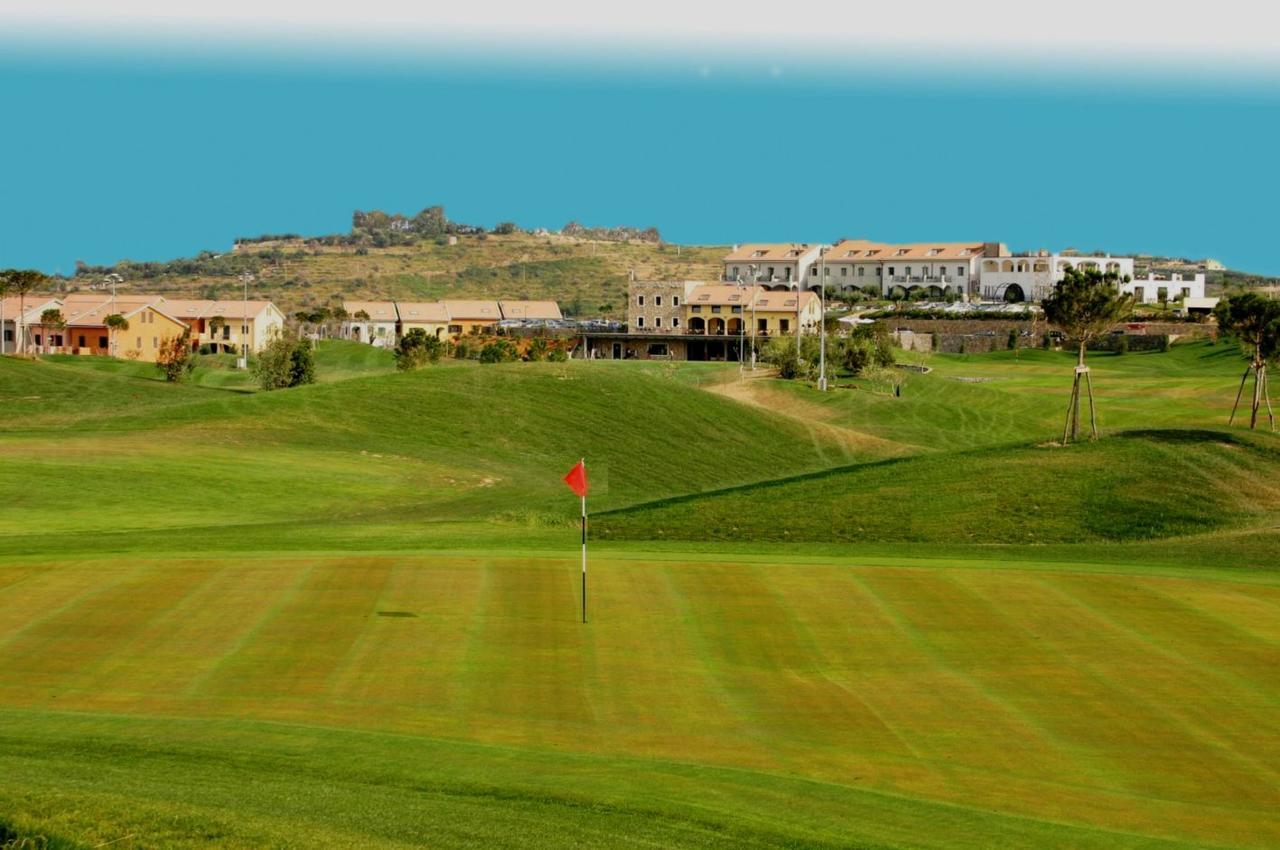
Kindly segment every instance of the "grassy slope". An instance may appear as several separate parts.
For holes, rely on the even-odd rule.
[[[0,830],[59,836],[76,845],[134,847],[568,846],[1271,847],[1280,841],[1276,784],[1280,589],[1273,569],[1245,577],[1226,570],[1241,560],[1273,565],[1276,538],[1258,526],[1151,544],[1112,543],[1090,523],[1062,526],[1037,518],[1048,539],[1097,538],[1078,545],[980,547],[951,540],[912,544],[886,525],[883,545],[608,542],[593,562],[592,625],[576,624],[573,502],[556,478],[582,452],[592,459],[601,509],[885,457],[885,445],[839,434],[870,432],[923,455],[844,474],[854,478],[916,468],[916,483],[952,475],[957,504],[1008,485],[957,473],[976,459],[1028,455],[1024,468],[1066,491],[1064,508],[1080,507],[1095,490],[1039,471],[1035,446],[1059,416],[1066,359],[1054,354],[934,359],[935,373],[911,381],[904,399],[812,391],[771,381],[745,387],[754,408],[701,391],[729,374],[718,367],[587,364],[481,367],[464,363],[402,376],[351,347],[326,348],[326,371],[365,376],[269,395],[158,384],[151,375],[110,364],[0,361],[0,440],[0,585],[9,603],[0,612]],[[1097,362],[1105,421],[1200,429],[1218,419],[1238,362],[1205,345]],[[1234,453],[1267,460],[1275,441],[1241,439],[1237,449],[1137,436],[1070,450],[1071,458],[1140,459],[1178,464],[1201,455],[1242,477],[1251,470]],[[787,498],[764,500],[773,523],[786,521],[821,490],[783,483]],[[885,503],[907,516],[921,488],[908,486]],[[961,529],[947,499],[933,500],[935,516]],[[1195,509],[1183,485],[1164,504]],[[821,429],[781,414],[825,419]],[[1081,462],[1096,482],[1107,467]]]
[[[369,250],[367,256],[333,248],[311,249],[295,244],[281,246],[286,258],[263,267],[249,295],[269,297],[290,314],[304,305],[325,303],[330,297],[424,300],[473,297],[554,299],[567,306],[579,298],[585,313],[621,316],[625,313],[626,286],[632,269],[641,279],[719,279],[725,247],[667,246],[638,243],[582,242],[556,237],[511,236],[463,237],[453,246],[426,243],[415,246]],[[131,282],[134,291],[198,294],[212,288],[222,297],[240,294],[235,278],[172,276]]]
[[[401,523],[400,535],[423,542],[425,522],[500,516],[526,524],[570,522],[577,511],[557,477],[581,455],[591,456],[596,506],[621,505],[660,495],[699,491],[727,481],[747,482],[853,460],[852,452],[820,442],[791,419],[743,408],[653,371],[637,375],[621,367],[580,364],[445,365],[409,374],[378,374],[278,393],[247,395],[194,386],[168,386],[147,377],[96,370],[91,383],[82,364],[4,361],[0,367],[13,414],[0,427],[9,434],[0,444],[0,489],[11,495],[0,525],[8,550],[44,549],[33,529],[76,535],[86,552],[102,547],[105,535],[183,528],[184,545],[224,549],[234,545],[225,525],[285,523],[293,528],[292,546],[306,545],[308,528],[391,520]]]

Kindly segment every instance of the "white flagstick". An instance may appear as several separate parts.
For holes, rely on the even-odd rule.
[[[586,607],[587,603],[587,558],[586,497],[585,492],[581,497],[581,534],[582,556],[582,623],[587,623]],[[584,475],[585,477],[585,457],[582,461]]]

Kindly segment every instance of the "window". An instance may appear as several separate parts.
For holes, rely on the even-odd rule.
[[[4,332],[4,336],[3,338],[5,342],[12,342],[14,337],[13,331],[6,329]]]
[[[736,278],[740,275],[740,267],[735,265],[732,269],[732,276]]]
[[[828,267],[824,267],[824,276],[829,277],[831,274],[831,269]]]
[[[788,333],[790,328],[789,319],[784,318],[779,320],[779,325],[781,333]]]
[[[644,328],[645,324],[643,315],[637,318],[636,323],[637,328]]]
[[[695,314],[700,313],[701,309],[701,305],[693,305],[691,308],[691,312]]]
[[[56,347],[62,347],[64,343],[63,342],[63,336],[60,334],[58,334],[53,336],[53,345]]]
[[[152,348],[158,348],[159,344],[158,337],[153,337],[152,344]]]
[[[449,324],[448,327],[448,333],[452,335],[461,335],[463,330],[462,326],[459,324]]]
[[[882,267],[877,266],[876,269],[876,276],[881,278],[883,270]]]
[[[679,317],[672,317],[671,323],[673,328],[680,328],[680,321]]]
[[[768,319],[761,318],[757,320],[757,331],[761,333],[767,333],[768,329]]]
[[[645,304],[645,295],[637,295],[637,306],[643,307]]]
[[[654,322],[654,328],[662,328],[662,317],[655,317]]]
[[[142,338],[140,335],[138,338],[137,336],[137,341],[136,348],[141,351],[142,345]]]
[[[1184,300],[1191,297],[1191,289],[1187,287],[1183,287],[1181,290],[1181,296]]]
[[[672,298],[673,307],[680,307],[680,296],[677,295]]]
[[[731,308],[731,313],[736,314],[740,314],[742,311],[742,305],[733,305]]]
[[[893,277],[896,273],[895,267],[889,267],[889,275]]]
[[[98,339],[98,348],[102,349],[106,349],[108,346],[108,337],[100,336]]]
[[[956,270],[957,276],[961,277],[965,275],[965,266],[958,266]]]
[[[774,267],[767,267],[767,275],[768,279],[773,279],[775,270]]]
[[[842,265],[841,270],[841,276],[843,277],[847,277],[848,275],[848,267]]]
[[[648,355],[653,356],[667,356],[668,354],[667,344],[663,343],[651,343],[648,347]]]
[[[42,343],[42,338],[40,334],[34,334],[34,342],[36,346],[40,346]]]
[[[229,340],[230,338],[231,329],[229,325],[223,325],[221,329],[222,331],[222,338],[225,340]]]
[[[710,311],[714,314],[717,314],[721,312],[721,305],[713,305]]]
[[[858,267],[857,270],[857,275],[858,277],[862,277],[864,276],[865,268],[863,267]]]
[[[658,307],[662,307],[662,296],[657,294],[654,298],[654,306]]]
[[[77,345],[80,349],[86,347],[86,337],[83,335],[78,335],[77,339],[78,339]]]

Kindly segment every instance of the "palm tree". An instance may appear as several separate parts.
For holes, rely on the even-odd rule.
[[[117,313],[106,316],[105,323],[111,334],[109,355],[113,357],[117,356],[117,348],[116,339],[118,332],[129,330],[129,321],[122,315]]]
[[[1120,292],[1120,276],[1114,272],[1103,272],[1095,268],[1080,270],[1068,266],[1063,280],[1056,285],[1054,291],[1042,304],[1047,321],[1061,330],[1067,338],[1077,342],[1079,354],[1062,442],[1078,439],[1079,431],[1081,378],[1085,380],[1090,408],[1091,440],[1098,439],[1097,420],[1089,370],[1085,363],[1087,344],[1106,333],[1116,322],[1129,315],[1133,306],[1133,298]]]
[[[66,323],[59,308],[48,308],[41,313],[41,324],[43,331],[43,344],[44,352],[47,354],[52,346],[52,339],[53,335],[51,331],[65,329]]]
[[[1265,401],[1272,430],[1276,429],[1275,418],[1268,392],[1267,361],[1280,358],[1280,301],[1271,300],[1258,293],[1250,292],[1233,295],[1221,301],[1214,310],[1221,331],[1237,338],[1249,363],[1242,378],[1229,422],[1233,424],[1245,384],[1251,372],[1254,376],[1253,395],[1251,405],[1250,429],[1256,428],[1260,405]]]

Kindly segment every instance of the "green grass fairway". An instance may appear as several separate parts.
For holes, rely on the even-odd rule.
[[[73,358],[0,362],[0,839],[57,850],[183,848],[990,848],[1277,848],[1280,833],[1280,437],[1224,427],[1241,360],[1227,346],[1180,345],[1168,353],[1096,358],[1094,374],[1107,438],[1095,444],[1049,449],[1069,390],[1071,356],[1052,352],[936,357],[897,400],[868,388],[827,393],[706,363],[449,364],[399,375],[382,352],[332,342],[319,349],[321,384],[265,394],[213,361],[189,385],[168,386],[142,365]],[[584,454],[595,486],[589,625],[578,623],[577,502],[558,479]]]

